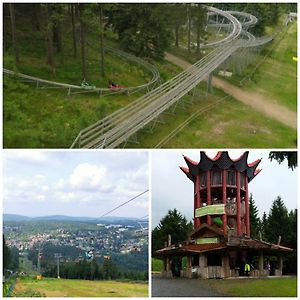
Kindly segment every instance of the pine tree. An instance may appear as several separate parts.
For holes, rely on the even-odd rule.
[[[250,194],[249,203],[250,224],[250,226],[251,238],[259,238],[259,233],[261,226],[260,218],[259,218],[258,214],[258,210],[255,204],[252,194]]]
[[[293,151],[283,152],[275,151],[269,153],[269,158],[272,162],[273,159],[277,161],[279,162],[277,163],[281,163],[286,160],[287,160],[288,164],[288,168],[291,168],[293,171],[297,166],[297,152]]]
[[[171,234],[172,243],[176,243],[181,242],[186,240],[193,227],[191,222],[187,222],[186,218],[182,216],[182,214],[175,209],[173,210],[169,210],[167,215],[162,218],[158,226],[156,226],[152,233],[152,247],[153,251],[157,250],[164,247],[165,243],[168,239],[168,235]]]
[[[266,231],[268,220],[266,212],[264,212],[263,215],[261,223],[261,227],[260,228],[263,241],[264,240],[266,240]]]
[[[286,238],[286,232],[288,224],[288,212],[286,207],[283,201],[279,195],[274,201],[270,210],[269,217],[268,215],[268,220],[265,232],[267,240],[273,243],[277,243],[279,235],[280,237],[281,235],[281,243],[285,244]]]
[[[12,39],[15,56],[15,64],[18,65],[20,61],[19,56],[19,45],[17,35],[16,25],[15,12],[15,8],[14,4],[10,3],[9,5],[11,22],[12,34]]]

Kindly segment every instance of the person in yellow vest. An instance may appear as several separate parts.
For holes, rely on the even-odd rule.
[[[249,277],[250,269],[250,263],[249,265],[247,261],[245,264],[245,266],[244,271],[245,275]]]

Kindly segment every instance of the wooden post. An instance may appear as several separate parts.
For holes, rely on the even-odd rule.
[[[240,188],[240,172],[238,171],[236,172],[237,190],[236,204],[236,208],[237,214],[236,213],[237,222],[237,236],[240,236],[241,234],[241,205]]]
[[[246,193],[245,200],[245,214],[246,230],[246,234],[249,238],[250,236],[250,218],[249,205],[249,201],[248,184],[248,178],[246,174],[245,174],[241,176],[245,176],[245,189]]]
[[[222,173],[222,201],[225,207],[226,205],[227,193],[226,189],[227,185],[226,174],[227,174],[226,170],[223,170]],[[223,228],[223,232],[226,237],[227,233],[227,219],[226,210],[225,212],[222,216]]]
[[[200,175],[197,175],[196,180],[196,188],[195,186],[196,192],[196,196],[195,211],[196,209],[196,208],[200,208],[201,204],[200,193]],[[200,227],[201,223],[200,222],[200,218],[197,218],[195,217],[196,220],[194,220],[194,224],[196,225],[195,229]]]
[[[264,262],[263,251],[260,251],[259,256],[259,272],[260,276],[262,276],[264,271],[264,267],[263,264]]]
[[[225,251],[222,255],[222,263],[223,273],[225,278],[230,276],[230,271],[229,258],[227,253]]]
[[[172,235],[168,234],[168,246],[171,246],[171,236]]]
[[[281,254],[279,254],[277,259],[278,261],[278,272],[279,274],[277,275],[281,276],[282,274],[283,263],[283,259]]]
[[[207,177],[207,205],[211,205],[211,185],[210,170],[208,170],[206,171]],[[207,215],[207,224],[210,225],[211,225],[211,216],[209,215]]]
[[[166,270],[168,273],[171,269],[170,261],[170,257],[168,255],[166,258]]]

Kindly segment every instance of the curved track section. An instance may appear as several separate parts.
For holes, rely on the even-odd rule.
[[[78,85],[74,85],[68,84],[47,80],[40,78],[20,73],[15,72],[7,69],[3,69],[3,74],[7,76],[16,76],[26,81],[36,83],[36,86],[39,87],[43,86],[44,87],[49,86],[63,89],[67,89],[69,95],[79,93],[88,93],[92,92],[97,93],[101,95],[105,94],[120,93],[124,93],[131,94],[145,89],[148,90],[152,88],[159,83],[160,79],[160,75],[156,67],[152,65],[144,60],[135,56],[113,48],[111,47],[105,47],[105,51],[111,53],[116,56],[133,62],[141,66],[147,70],[151,73],[152,77],[150,81],[144,84],[138,86],[132,87],[128,87],[117,89],[104,88],[90,87],[83,87]]]
[[[268,37],[256,38],[250,33],[246,29],[256,24],[257,18],[247,13],[233,12],[225,12],[215,8],[208,7],[209,14],[218,14],[227,19],[230,23],[225,25],[234,28],[227,37],[219,41],[204,45],[204,47],[215,47],[215,49],[199,61],[170,80],[123,108],[115,112],[81,131],[71,146],[71,148],[114,148],[125,142],[134,134],[144,127],[173,105],[186,94],[194,88],[218,67],[239,48],[255,47],[263,45],[273,39],[275,35]],[[243,23],[239,21],[234,15],[244,19]]]

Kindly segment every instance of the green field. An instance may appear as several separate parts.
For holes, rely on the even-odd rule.
[[[208,280],[209,285],[214,289],[224,295],[230,296],[247,297],[297,297],[297,277],[291,278],[281,278],[259,279],[247,279],[249,278],[241,279],[217,280]]]
[[[282,32],[263,53],[268,53],[268,50],[275,46],[263,64],[257,70],[251,80],[246,82],[244,87],[246,90],[258,92],[271,101],[285,106],[294,111],[297,111],[297,62],[293,60],[293,57],[297,57],[297,23],[295,22],[288,27],[287,31]]]
[[[4,147],[9,148],[68,148],[81,130],[116,110],[128,104],[142,94],[127,95],[123,94],[115,95],[111,95],[100,97],[94,93],[86,94],[81,94],[68,96],[66,91],[50,89],[37,89],[31,84],[24,84],[19,79],[4,78],[4,100],[3,104],[4,118]],[[178,72],[178,68],[166,62],[158,62],[158,67],[162,72],[163,78],[167,79]]]
[[[148,297],[148,284],[144,283],[109,281],[99,281],[77,280],[46,278],[40,281],[28,277],[24,278],[18,279],[14,292],[15,297],[28,295],[30,292],[39,292],[42,296],[49,297]]]
[[[161,259],[153,258],[151,260],[152,263],[151,268],[152,273],[153,272],[161,272],[163,268],[163,261]]]

